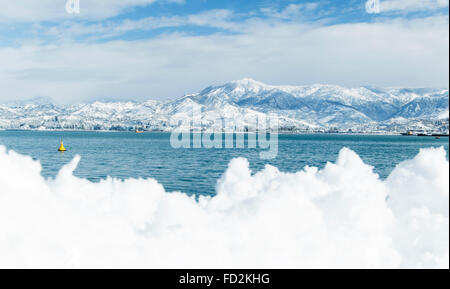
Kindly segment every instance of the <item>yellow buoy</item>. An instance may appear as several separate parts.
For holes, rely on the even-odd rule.
[[[67,150],[65,148],[62,141],[60,142],[60,146],[58,150],[58,151],[63,152]]]

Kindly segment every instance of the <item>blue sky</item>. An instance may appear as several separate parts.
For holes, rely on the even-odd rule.
[[[305,85],[315,83],[328,83],[346,86],[370,85],[375,86],[448,87],[448,0],[360,0],[338,1],[325,0],[311,1],[281,0],[277,1],[257,0],[80,0],[80,13],[69,14],[66,10],[66,0],[22,0],[10,1],[2,0],[0,14],[0,84],[0,100],[26,98],[38,95],[49,96],[60,102],[73,102],[97,99],[157,99],[172,98],[197,91],[208,85],[249,77],[271,84]]]

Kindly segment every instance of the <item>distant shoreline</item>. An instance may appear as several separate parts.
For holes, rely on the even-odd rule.
[[[416,134],[410,135],[405,135],[401,133],[383,132],[299,132],[283,131],[279,131],[278,134],[281,135],[368,135],[391,136],[406,136],[414,137],[412,136],[435,137],[437,136],[442,137],[449,137],[449,134],[442,134],[436,133],[428,135],[420,135]],[[123,131],[117,130],[99,130],[61,129],[0,129],[0,131],[32,132],[80,132],[103,133],[127,133],[138,134],[134,131],[124,130]],[[165,133],[169,134],[173,131],[144,131],[143,134],[154,133]],[[219,133],[226,134],[226,132],[203,131],[200,133]],[[256,132],[233,132],[233,134],[251,134]],[[186,131],[180,131],[180,133],[184,133],[189,132],[194,133],[198,133],[200,132]]]

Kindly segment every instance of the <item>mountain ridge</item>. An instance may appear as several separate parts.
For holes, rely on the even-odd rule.
[[[364,86],[349,88],[336,85],[320,84],[297,86],[286,85],[280,86],[267,84],[248,78],[231,81],[221,85],[210,86],[197,93],[185,95],[176,99],[163,101],[149,100],[140,102],[136,101],[117,101],[107,102],[97,101],[76,105],[58,106],[51,103],[48,98],[37,98],[29,102],[24,101],[7,104],[0,104],[0,128],[7,129],[71,129],[94,130],[131,130],[135,127],[143,127],[148,130],[170,131],[178,127],[170,122],[175,119],[182,120],[192,117],[192,106],[199,107],[202,111],[202,128],[220,130],[214,123],[214,119],[235,120],[241,128],[250,126],[249,118],[273,113],[279,117],[281,129],[300,132],[311,131],[327,131],[396,132],[407,130],[442,132],[448,131],[448,104],[449,94],[448,89],[436,88],[377,88]]]

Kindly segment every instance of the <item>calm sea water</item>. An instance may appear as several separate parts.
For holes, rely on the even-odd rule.
[[[0,145],[40,160],[43,168],[42,175],[46,177],[54,177],[62,166],[67,163],[78,153],[81,157],[80,163],[74,174],[95,182],[108,176],[120,178],[154,178],[164,185],[167,191],[181,191],[191,194],[214,194],[216,182],[225,171],[230,160],[236,157],[248,158],[253,172],[262,169],[265,164],[271,164],[286,172],[300,171],[305,165],[323,167],[328,161],[335,162],[339,151],[344,146],[356,151],[365,162],[375,167],[375,171],[383,178],[387,177],[394,167],[403,160],[411,159],[418,153],[420,148],[444,146],[448,156],[449,142],[448,136],[437,140],[433,137],[399,136],[336,135],[326,134],[298,135],[279,135],[278,157],[272,160],[260,160],[258,149],[173,149],[170,144],[170,133],[147,133],[139,134],[128,132],[55,132],[33,131],[0,131]],[[68,151],[63,153],[57,152],[61,137]]]

